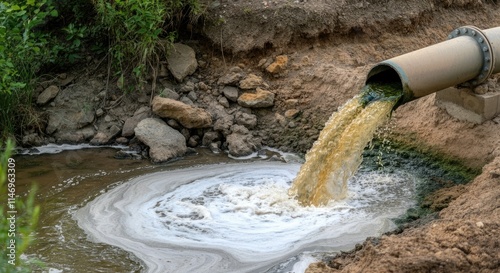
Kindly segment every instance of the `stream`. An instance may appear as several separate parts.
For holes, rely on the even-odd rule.
[[[214,154],[205,149],[197,149],[197,153],[167,164],[152,164],[146,160],[119,160],[112,157],[120,147],[60,151],[54,154],[16,155],[19,192],[27,192],[32,182],[38,184],[37,201],[42,209],[35,241],[24,258],[35,258],[45,263],[45,267],[38,272],[90,272],[126,272],[303,272],[309,263],[335,252],[350,249],[370,236],[377,236],[396,227],[391,220],[415,205],[415,188],[420,179],[419,175],[403,168],[397,171],[386,172],[361,167],[358,173],[350,180],[347,198],[341,201],[333,201],[322,207],[304,207],[288,196],[288,191],[302,163],[293,155],[270,149],[266,153],[243,159],[233,159],[224,154]]]

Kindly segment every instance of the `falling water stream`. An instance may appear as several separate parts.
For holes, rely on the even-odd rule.
[[[267,156],[258,156],[245,160],[231,159],[224,155],[214,155],[201,148],[198,155],[167,164],[153,165],[143,160],[115,160],[109,149],[81,150],[52,155],[20,156],[20,180],[37,180],[40,187],[39,197],[43,212],[36,243],[28,255],[46,262],[50,272],[88,272],[89,268],[94,272],[267,272],[271,273],[303,272],[308,264],[328,253],[351,249],[358,243],[371,236],[377,236],[396,227],[391,219],[398,217],[415,205],[415,189],[422,177],[406,167],[388,172],[374,168],[359,167],[363,149],[377,126],[384,122],[396,100],[381,100],[369,103],[363,98],[356,97],[332,117],[325,128],[331,128],[332,132],[322,132],[320,139],[327,139],[327,145],[320,149],[316,143],[312,151],[320,150],[321,158],[309,154],[305,163],[296,160],[296,156],[269,149]],[[341,166],[331,174],[329,168],[320,165]],[[326,177],[327,183],[318,184],[316,177]],[[340,155],[346,155],[338,165],[335,158]],[[327,193],[326,197],[316,198],[318,192]],[[303,174],[303,170],[312,170],[312,174]],[[305,186],[307,178],[313,185]],[[351,120],[342,124],[344,118]]]

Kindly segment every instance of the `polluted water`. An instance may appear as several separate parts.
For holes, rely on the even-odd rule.
[[[73,217],[92,242],[112,245],[131,253],[141,261],[145,272],[220,272],[303,272],[309,263],[321,258],[322,253],[349,250],[367,237],[377,236],[394,228],[393,219],[403,214],[414,205],[415,187],[418,177],[404,170],[387,173],[377,170],[356,171],[361,163],[361,153],[377,128],[386,120],[397,101],[397,97],[376,98],[377,86],[371,86],[350,101],[331,117],[316,143],[307,155],[305,163],[262,160],[253,162],[203,165],[151,173],[132,178],[103,193],[74,212]]]

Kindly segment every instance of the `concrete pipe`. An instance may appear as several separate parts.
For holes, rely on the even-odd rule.
[[[366,84],[377,82],[381,83],[392,82],[400,82],[404,94],[398,103],[399,105],[452,86],[461,85],[473,87],[485,82],[492,74],[500,72],[500,27],[483,30],[473,26],[466,26],[456,29],[448,36],[449,40],[377,63],[369,72],[367,78]]]

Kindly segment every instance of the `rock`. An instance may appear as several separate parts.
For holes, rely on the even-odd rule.
[[[190,47],[183,44],[177,43],[173,45],[173,47],[168,53],[167,58],[168,68],[169,70],[177,81],[182,82],[186,76],[193,74],[196,70],[198,66],[194,50]]]
[[[249,75],[239,82],[239,86],[241,89],[248,90],[255,89],[264,85],[264,81],[261,77],[254,74],[249,74]]]
[[[189,98],[192,102],[193,100],[193,102],[197,100],[198,98],[196,94],[196,92],[192,91],[191,91],[187,94],[187,98]]]
[[[191,81],[189,81],[181,87],[180,91],[184,93],[188,93],[195,90],[195,84]]]
[[[278,123],[283,127],[287,124],[286,118],[282,115],[278,113],[275,113],[275,118]]]
[[[238,104],[244,107],[255,108],[259,108],[270,107],[274,105],[274,99],[275,95],[273,93],[266,90],[260,89],[262,88],[257,88],[255,93],[252,93],[248,92],[241,95],[238,99]]]
[[[56,97],[60,90],[59,87],[55,86],[56,85],[52,85],[48,87],[38,96],[37,100],[37,104],[42,105],[46,104],[47,103],[51,100]]]
[[[238,88],[230,86],[225,86],[222,90],[222,92],[227,99],[233,102],[237,102],[237,101],[239,94]]]
[[[169,99],[178,100],[180,97],[180,95],[174,91],[168,88],[164,88],[160,93],[160,97],[169,98]]]
[[[52,134],[57,131],[72,130],[82,128],[94,121],[94,112],[92,111],[82,110],[78,112],[72,110],[69,109],[65,110],[50,111],[49,113],[48,124],[46,128],[46,134]]]
[[[98,131],[97,133],[90,142],[91,144],[96,145],[104,145],[110,143],[112,139],[118,135],[121,131],[121,129],[116,125],[112,125],[107,129],[102,131]]]
[[[231,127],[234,123],[234,117],[231,115],[224,115],[226,116],[222,116],[215,121],[213,128],[215,131],[219,131],[222,132],[223,135],[227,135],[231,133]]]
[[[244,74],[242,73],[231,73],[219,78],[217,84],[222,85],[236,85],[244,78]]]
[[[104,113],[104,110],[102,108],[98,108],[100,109],[97,109],[95,114],[96,114],[97,117],[101,117]]]
[[[193,135],[195,136],[191,136],[188,140],[187,144],[189,147],[193,147],[193,148],[198,146],[200,141],[200,137],[197,135]]]
[[[482,84],[480,85],[475,87],[474,89],[474,93],[481,95],[485,94],[487,93],[489,89],[487,84]]]
[[[166,98],[162,98],[157,95],[153,100],[152,105],[153,113],[161,117],[166,118],[171,118],[176,120],[180,123],[187,128],[206,128],[212,126],[212,119],[210,113],[205,110],[204,109],[188,105],[184,103],[174,100]]]
[[[274,62],[267,67],[266,70],[267,71],[272,74],[278,74],[284,71],[285,70],[288,63],[288,57],[285,55],[280,55],[275,58],[275,62]]]
[[[225,97],[220,97],[218,100],[218,101],[223,107],[227,108],[231,107],[230,106],[228,99]]]
[[[203,91],[207,91],[211,89],[210,86],[209,86],[203,82],[199,82],[198,85],[198,89]]]
[[[233,133],[226,137],[226,141],[228,146],[229,154],[236,157],[245,156],[249,155],[260,148],[261,144],[261,140],[257,138],[253,138],[247,129],[243,126],[238,125],[234,125],[232,128]]]
[[[181,102],[190,106],[196,107],[193,101],[189,98],[185,96],[181,98],[180,101]]]
[[[205,133],[202,139],[202,145],[204,146],[208,146],[212,143],[218,140],[219,140],[220,137],[218,132],[214,131],[210,131]]]
[[[248,114],[243,112],[238,112],[236,113],[235,114],[235,120],[236,124],[242,125],[249,129],[252,129],[256,127],[257,123],[257,116],[252,114]]]
[[[218,154],[222,152],[220,148],[220,142],[213,142],[215,143],[210,143],[208,147],[211,151],[213,153]]]
[[[23,147],[36,146],[41,146],[43,142],[43,140],[38,134],[34,133],[33,133],[31,134],[30,134],[23,136],[22,141]]]
[[[234,133],[227,136],[226,140],[228,144],[228,146],[229,154],[237,157],[250,155],[254,150],[252,145],[247,141],[248,136]]]
[[[126,119],[123,126],[122,131],[122,136],[125,137],[131,137],[135,134],[134,130],[137,125],[140,121],[140,120],[134,117],[129,117],[131,118]]]
[[[116,139],[116,143],[124,145],[128,144],[129,140],[125,137],[120,137]]]
[[[135,129],[135,134],[138,139],[149,147],[149,156],[153,162],[163,162],[178,157],[183,156],[187,150],[186,141],[184,137],[181,133],[167,125],[166,123],[159,119],[155,118],[146,118],[140,122]]]
[[[149,107],[141,107],[136,111],[132,117],[126,119],[123,126],[122,131],[122,136],[125,137],[131,137],[135,134],[134,130],[138,123],[142,120],[148,117],[149,117]]]
[[[300,111],[296,109],[290,109],[286,111],[284,115],[287,118],[293,118],[297,117],[300,113]]]

